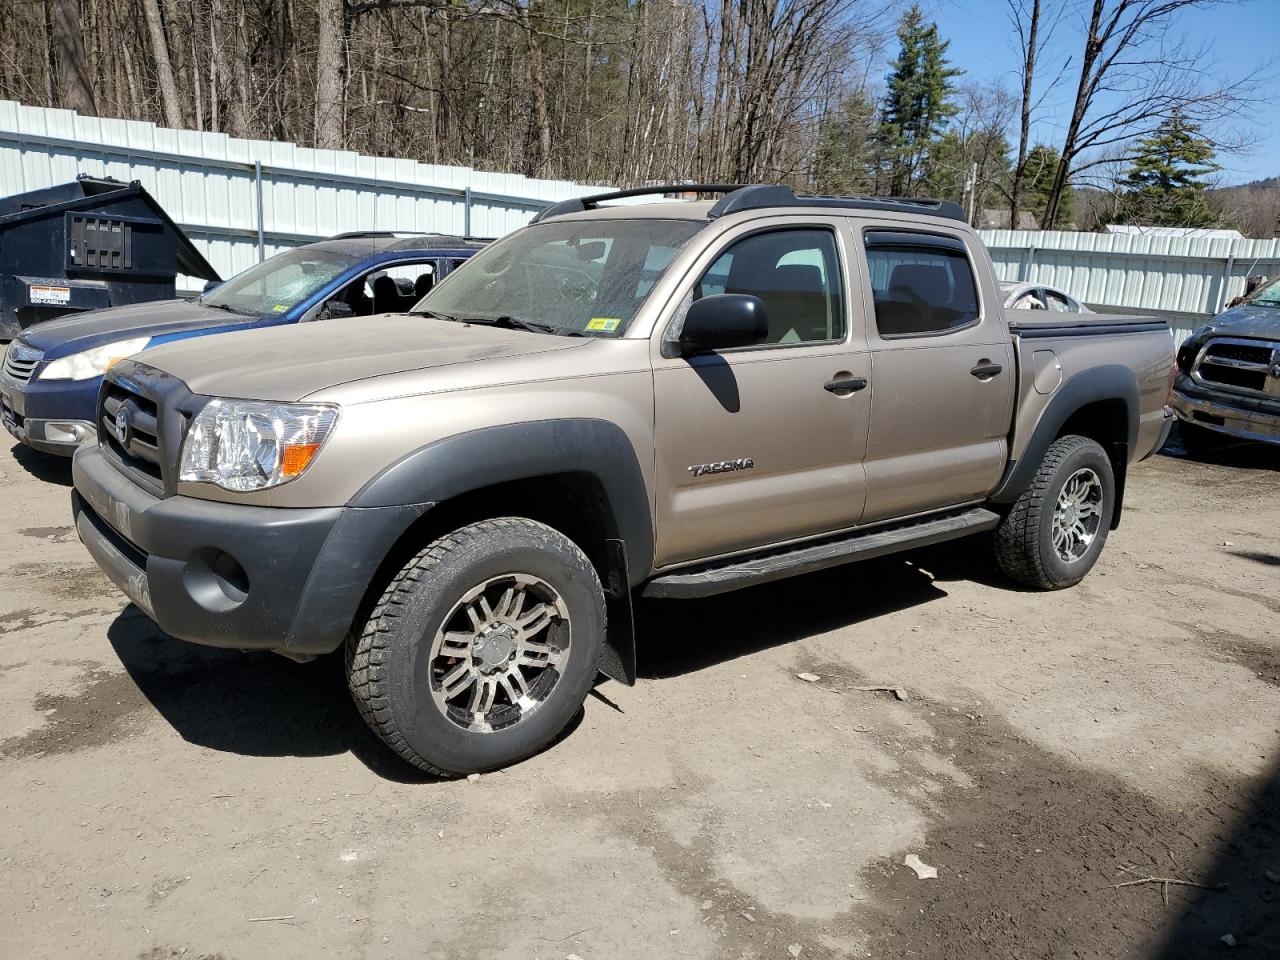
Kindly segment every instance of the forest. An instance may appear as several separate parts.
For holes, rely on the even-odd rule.
[[[178,127],[538,176],[626,186],[658,182],[785,182],[805,190],[898,196],[924,194],[955,199],[986,224],[1089,229],[1105,218],[1198,226],[1230,220],[1234,208],[1206,203],[1219,156],[1249,146],[1240,120],[1251,102],[1253,75],[1224,75],[1206,49],[1176,39],[1183,11],[1232,0],[1005,0],[993,41],[1012,45],[1019,65],[1013,76],[975,81],[950,64],[946,36],[918,7],[878,0],[29,0],[0,5],[0,98]],[[1050,100],[1068,106],[1062,123],[1041,123]],[[1153,156],[1178,176],[1154,176]],[[1253,223],[1249,229],[1269,235],[1276,224]]]

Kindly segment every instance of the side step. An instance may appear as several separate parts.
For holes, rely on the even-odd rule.
[[[704,597],[904,550],[938,543],[993,529],[1001,520],[1000,514],[978,507],[959,512],[922,518],[911,522],[799,545],[785,549],[753,554],[718,564],[684,569],[654,578],[643,589],[643,596],[665,598],[693,598]]]

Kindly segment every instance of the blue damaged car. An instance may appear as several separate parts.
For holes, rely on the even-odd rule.
[[[483,246],[484,242],[449,236],[360,233],[343,235],[282,252],[191,299],[154,302],[110,308],[51,320],[28,328],[8,346],[0,373],[0,419],[13,437],[36,450],[70,456],[81,442],[95,437],[94,412],[103,373],[118,360],[166,342],[221,333],[326,319],[406,312],[439,281]]]

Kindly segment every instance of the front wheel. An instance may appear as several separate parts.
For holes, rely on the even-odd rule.
[[[1105,451],[1095,440],[1071,434],[1052,443],[1031,483],[995,531],[996,558],[1004,573],[1017,581],[1042,589],[1059,589],[1079,583],[1096,563],[1110,528],[1115,500],[1114,470]]]
[[[349,641],[347,655],[349,688],[365,721],[396,753],[418,768],[435,775],[455,775],[497,768],[525,759],[553,741],[581,707],[594,681],[606,627],[605,597],[592,563],[574,543],[550,527],[522,518],[500,518],[464,526],[427,546],[396,574],[360,633]]]

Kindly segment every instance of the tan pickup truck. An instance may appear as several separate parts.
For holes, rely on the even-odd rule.
[[[301,661],[345,646],[351,692],[366,720],[394,751],[425,771],[455,774],[507,765],[548,745],[578,711],[599,674],[634,681],[633,598],[694,598],[975,533],[993,537],[1000,566],[1014,579],[1047,590],[1075,584],[1090,570],[1120,516],[1127,465],[1156,451],[1168,429],[1173,347],[1165,322],[1128,318],[1021,314],[1011,331],[988,255],[954,203],[796,196],[785,187],[700,187],[720,200],[606,206],[637,191],[563,202],[483,251],[426,296],[410,315],[305,324],[161,346],[111,369],[98,402],[99,440],[76,452],[73,505],[81,540],[130,599],[173,636],[203,644],[277,651]]]

